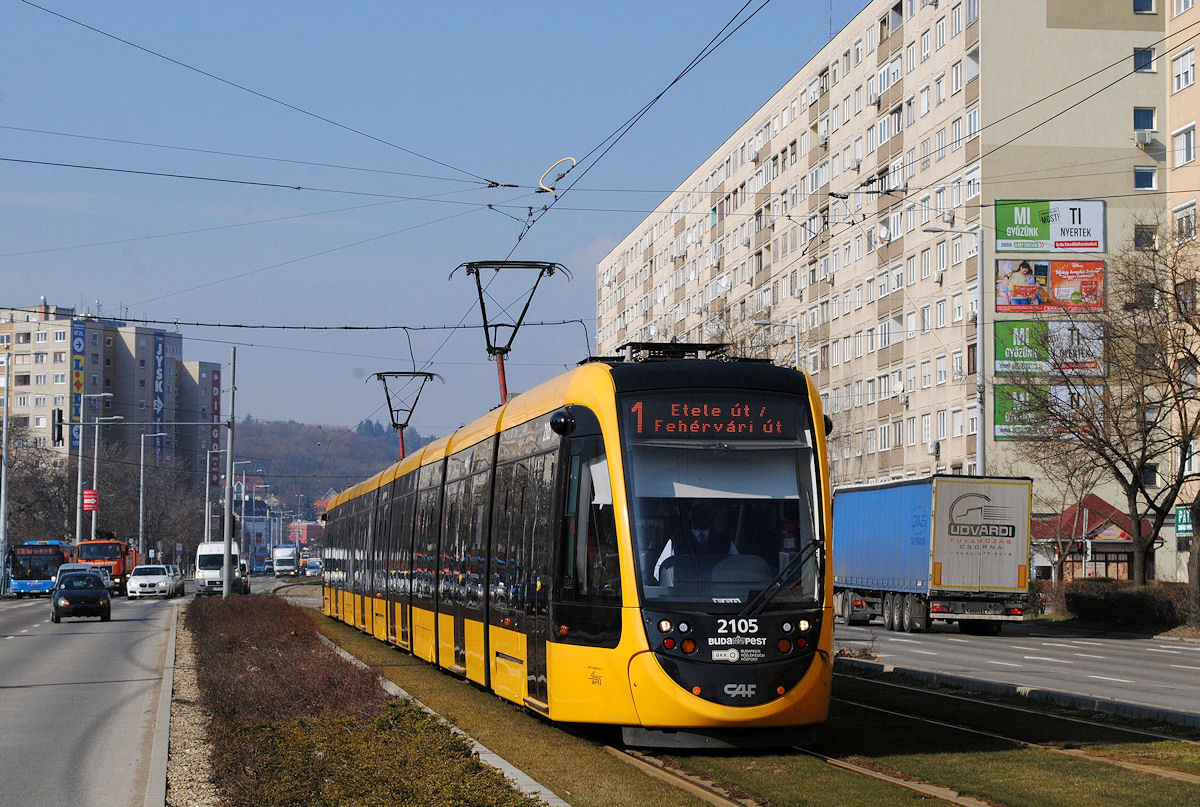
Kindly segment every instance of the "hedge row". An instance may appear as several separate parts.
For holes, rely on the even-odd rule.
[[[1188,614],[1186,586],[1182,584],[1160,583],[1142,586],[1106,578],[1090,578],[1068,582],[1065,588],[1065,601],[1069,613],[1078,619],[1127,626],[1168,629],[1187,623]]]
[[[313,614],[271,596],[196,599],[186,610],[186,626],[194,636],[202,704],[212,716],[213,775],[227,804],[237,807],[283,807],[287,805],[498,805],[533,805],[538,803],[518,793],[498,772],[472,758],[470,743],[452,734],[443,724],[406,701],[388,699],[374,673],[348,664],[320,641]]]

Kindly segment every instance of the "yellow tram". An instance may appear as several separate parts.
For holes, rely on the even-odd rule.
[[[328,509],[323,590],[325,613],[556,721],[617,725],[630,745],[667,746],[771,745],[810,741],[827,714],[832,672],[831,514],[824,420],[816,391],[803,373],[760,362],[719,358],[595,359],[538,386],[338,495]]]

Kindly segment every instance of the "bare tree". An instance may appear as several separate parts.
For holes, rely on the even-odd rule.
[[[1106,267],[1106,301],[1101,310],[1055,312],[1020,326],[1026,330],[1013,344],[1021,344],[1026,354],[1018,359],[1025,369],[1011,376],[1011,384],[997,389],[997,409],[1004,405],[1016,423],[1017,435],[1036,440],[1030,455],[1060,454],[1073,457],[1077,471],[1096,469],[1120,488],[1131,526],[1133,550],[1132,581],[1145,584],[1150,553],[1185,484],[1200,479],[1193,467],[1193,447],[1200,434],[1200,399],[1197,388],[1197,349],[1200,339],[1196,294],[1200,273],[1200,257],[1195,242],[1176,233],[1159,234],[1154,225],[1140,225],[1134,243],[1113,254]]]
[[[71,475],[67,471],[61,455],[35,444],[23,427],[10,423],[9,444],[9,521],[8,530],[11,541],[52,539],[71,540],[74,492]]]

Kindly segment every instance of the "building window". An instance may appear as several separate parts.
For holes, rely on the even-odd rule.
[[[1156,226],[1152,225],[1136,225],[1134,229],[1134,244],[1136,249],[1143,250],[1149,250],[1154,249],[1156,241]]]
[[[1174,232],[1176,243],[1181,243],[1195,239],[1195,227],[1196,203],[1193,201],[1173,210],[1174,226]]]
[[[1154,0],[1133,0],[1133,9],[1134,13],[1154,13]]]
[[[1156,168],[1152,166],[1134,166],[1134,188],[1141,190],[1152,190],[1156,189]]]
[[[1194,0],[1175,0],[1174,5],[1174,11],[1175,15],[1179,15],[1193,7]]]
[[[1194,49],[1189,49],[1172,59],[1172,72],[1173,76],[1172,91],[1177,92],[1193,84],[1195,76],[1195,62]]]
[[[1134,64],[1134,70],[1138,72],[1154,72],[1154,48],[1140,48],[1134,50],[1133,58]]]
[[[1195,160],[1195,125],[1193,124],[1173,135],[1174,164],[1175,168]]]
[[[1136,130],[1150,131],[1155,129],[1155,109],[1144,107],[1133,107],[1133,128]]]

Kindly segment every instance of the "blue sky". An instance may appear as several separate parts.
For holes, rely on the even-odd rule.
[[[582,320],[581,324],[526,326],[517,336],[507,364],[510,393],[529,388],[583,358],[595,341],[595,263],[828,41],[830,2],[773,0],[680,81],[601,160],[593,150],[665,87],[744,6],[738,2],[458,3],[87,2],[0,0],[0,305],[48,302],[115,317],[247,325],[480,325],[474,284],[454,268],[465,261],[515,259],[560,262],[574,274],[543,280],[526,319],[534,323]],[[183,326],[186,359],[228,362],[232,344],[238,347],[238,415],[350,427],[364,418],[388,420],[376,371],[413,370],[404,331],[287,331]],[[410,331],[416,366],[443,376],[423,393],[411,424],[424,434],[443,434],[498,403],[496,372],[477,329]],[[532,192],[545,169],[565,156],[583,161],[558,187],[577,182],[519,241],[529,205],[539,208],[553,198]],[[522,299],[534,275],[512,271],[494,279],[488,313]],[[863,5],[838,1],[832,13],[835,32]],[[739,22],[764,4],[757,0],[738,15]],[[519,187],[487,189],[485,180]]]

